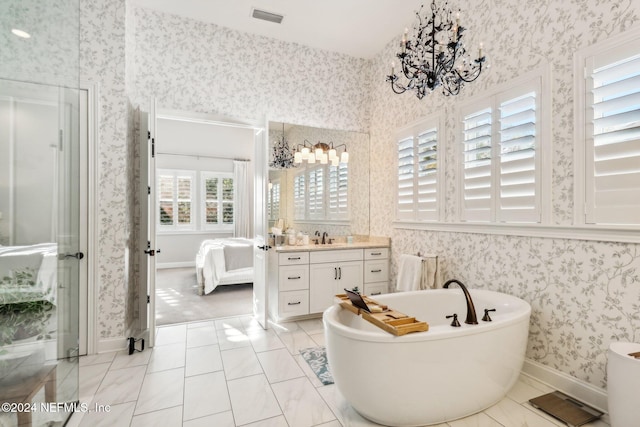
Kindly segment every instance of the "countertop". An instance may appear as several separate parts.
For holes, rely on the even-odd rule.
[[[298,245],[294,246],[286,245],[273,247],[278,252],[314,251],[338,250],[357,249],[362,249],[384,247],[389,247],[388,241],[384,242],[378,241],[357,241],[350,244],[344,243],[320,244]]]

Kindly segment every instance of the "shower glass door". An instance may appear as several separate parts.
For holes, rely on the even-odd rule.
[[[79,1],[1,0],[0,5],[0,401],[3,405],[0,420],[2,426],[38,426],[63,425],[72,413],[78,398],[78,360],[79,264],[85,262],[79,254],[79,109],[78,105],[79,69]]]
[[[14,411],[0,413],[0,425],[45,425],[65,422],[78,398],[79,263],[83,262],[79,249],[79,178],[78,91],[46,85],[0,80],[0,213],[0,402],[12,403]]]

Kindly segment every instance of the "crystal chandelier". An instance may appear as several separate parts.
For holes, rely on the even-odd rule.
[[[303,143],[297,146],[294,155],[294,163],[299,164],[306,160],[309,164],[313,164],[317,162],[321,164],[326,164],[331,163],[332,166],[337,166],[341,163],[347,164],[349,160],[349,154],[346,148],[346,144],[342,144],[334,147],[333,142],[329,142],[328,144],[321,142],[314,144],[305,139]],[[338,149],[342,148],[344,147],[342,152],[338,155]]]
[[[284,129],[284,124],[283,122],[282,136],[274,143],[272,155],[272,160],[269,164],[270,167],[278,169],[286,169],[296,167],[294,163],[294,154],[292,153],[288,143],[285,138]]]
[[[478,57],[473,60],[467,51],[462,41],[465,28],[459,25],[460,15],[459,11],[452,18],[452,12],[447,7],[447,3],[443,6],[437,8],[434,0],[431,4],[431,13],[425,10],[423,15],[424,4],[416,14],[416,22],[413,28],[414,40],[408,39],[408,29],[405,30],[401,43],[401,51],[396,55],[400,61],[401,74],[407,79],[406,83],[401,83],[399,78],[395,73],[395,63],[391,62],[391,74],[387,76],[386,81],[390,82],[392,90],[398,95],[408,90],[416,91],[416,96],[421,99],[441,85],[444,95],[457,95],[465,83],[474,82],[480,75],[485,58],[482,54],[482,42],[479,48]]]

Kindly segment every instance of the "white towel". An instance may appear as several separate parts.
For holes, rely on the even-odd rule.
[[[434,289],[442,287],[442,283],[440,271],[439,266],[439,261],[438,257],[434,255],[435,256],[425,256],[422,268],[422,272],[421,289]]]
[[[421,285],[422,269],[422,258],[417,256],[404,254],[400,255],[399,264],[399,270],[397,282],[397,291],[404,291],[419,290]]]

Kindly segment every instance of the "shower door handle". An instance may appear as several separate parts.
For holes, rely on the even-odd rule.
[[[78,260],[80,260],[84,258],[84,254],[82,252],[78,252],[74,254],[69,253],[59,254],[58,260],[64,260],[68,258],[75,258]]]

